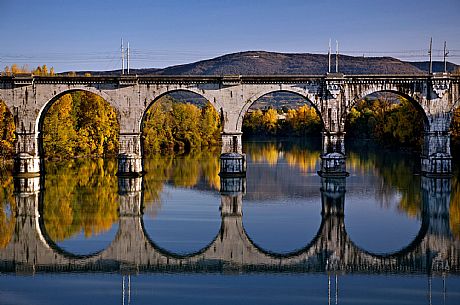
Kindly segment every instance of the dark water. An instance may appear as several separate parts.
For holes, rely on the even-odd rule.
[[[247,179],[233,181],[242,187],[222,190],[219,174],[219,152],[208,151],[184,156],[153,158],[145,161],[146,175],[141,178],[128,180],[116,176],[116,160],[80,160],[58,163],[46,162],[46,176],[24,181],[13,179],[6,170],[2,172],[0,190],[0,304],[324,304],[460,304],[460,184],[458,173],[448,180],[416,176],[418,160],[415,156],[362,146],[350,148],[347,161],[348,178],[331,180],[318,177],[320,147],[316,143],[284,142],[247,142],[244,147],[248,158]]]

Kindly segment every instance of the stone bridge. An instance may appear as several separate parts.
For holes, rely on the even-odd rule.
[[[41,137],[43,119],[50,106],[62,95],[77,90],[89,91],[102,97],[116,109],[120,126],[119,173],[135,174],[142,172],[142,122],[147,109],[161,96],[175,91],[182,90],[193,92],[206,98],[220,114],[222,125],[222,153],[242,153],[241,134],[243,117],[253,103],[259,98],[272,92],[283,91],[294,93],[308,100],[320,115],[323,126],[322,174],[346,175],[345,158],[344,129],[347,115],[356,102],[369,94],[377,92],[394,92],[410,100],[424,116],[424,146],[421,158],[421,171],[428,174],[451,174],[451,158],[449,129],[453,110],[460,105],[460,77],[447,74],[413,75],[348,75],[329,73],[325,75],[307,76],[139,76],[134,75],[85,77],[55,76],[51,77],[23,75],[0,77],[0,100],[4,101],[15,118],[17,139],[15,155],[17,173],[40,173],[40,159],[43,155]]]
[[[58,247],[48,236],[41,216],[43,177],[16,178],[15,187],[17,206],[16,227],[9,243],[4,249],[0,249],[0,271],[27,274],[39,272],[119,272],[123,273],[154,272],[302,272],[379,273],[460,274],[460,241],[453,238],[449,227],[450,178],[422,177],[423,203],[421,227],[413,241],[402,249],[393,253],[381,254],[371,253],[355,245],[347,234],[344,219],[345,189],[345,177],[322,178],[321,192],[322,196],[322,222],[313,240],[302,248],[290,253],[278,254],[262,249],[247,235],[243,225],[242,210],[245,178],[221,178],[221,228],[209,245],[197,252],[184,255],[169,252],[157,246],[144,230],[142,216],[142,177],[119,177],[119,227],[115,238],[107,248],[97,253],[83,256],[70,253]]]

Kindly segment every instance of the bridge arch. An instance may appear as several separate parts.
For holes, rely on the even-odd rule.
[[[325,125],[324,123],[322,114],[319,109],[317,105],[312,101],[311,96],[307,95],[304,88],[298,87],[292,87],[288,88],[283,88],[279,89],[273,88],[261,91],[249,98],[241,110],[238,116],[236,129],[240,132],[242,129],[244,117],[252,105],[256,103],[260,98],[269,94],[281,92],[285,93],[289,93],[300,97],[305,100],[307,105],[313,108],[318,115],[320,119],[323,129]]]
[[[53,93],[53,97],[46,102],[40,109],[37,115],[35,123],[35,130],[37,134],[38,142],[38,151],[40,157],[44,157],[44,149],[43,136],[44,124],[46,116],[53,105],[62,97],[67,94],[70,94],[76,92],[83,92],[90,93],[103,99],[114,110],[116,114],[117,124],[121,124],[121,114],[118,106],[116,102],[106,93],[95,88],[91,87],[72,87],[74,88],[62,90],[58,92],[54,91]]]
[[[398,96],[402,97],[408,100],[422,115],[424,122],[424,127],[428,126],[429,123],[427,114],[427,110],[412,96],[399,90],[395,85],[390,88],[372,88],[362,91],[360,95],[356,95],[350,102],[348,109],[344,114],[343,120],[348,116],[350,110],[355,107],[358,102],[373,94],[384,93],[391,93]]]
[[[35,123],[35,129],[37,132],[41,132],[44,118],[49,109],[58,99],[64,95],[79,91],[89,92],[102,98],[108,103],[109,103],[111,107],[115,109],[117,114],[117,119],[120,123],[120,112],[119,105],[108,94],[101,90],[96,89],[95,87],[87,86],[77,86],[70,89],[63,89],[58,91],[54,91],[52,97],[47,100],[40,109]]]
[[[145,101],[145,107],[139,122],[139,129],[142,132],[144,122],[146,118],[146,115],[148,111],[154,104],[158,102],[158,100],[165,96],[179,92],[183,92],[190,93],[200,96],[210,103],[214,108],[217,112],[221,112],[222,106],[217,99],[213,96],[209,95],[207,91],[196,88],[190,87],[185,87],[180,86],[176,88],[171,88],[167,86],[160,87],[160,91],[155,93],[155,95],[147,97]]]
[[[221,109],[217,108],[219,105],[215,99],[210,99],[210,97],[201,91],[197,89],[191,88],[193,89],[187,88],[178,88],[176,89],[169,89],[156,96],[148,103],[143,111],[139,124],[139,128],[141,135],[141,147],[142,155],[145,155],[146,146],[145,141],[145,124],[148,120],[149,110],[157,104],[160,99],[166,96],[169,96],[178,93],[183,92],[187,94],[192,94],[196,98],[201,98],[211,105],[216,112],[216,113],[220,114]]]

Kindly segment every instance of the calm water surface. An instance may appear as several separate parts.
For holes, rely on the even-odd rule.
[[[435,179],[416,176],[418,160],[414,156],[358,146],[349,150],[347,165],[350,176],[343,179],[323,179],[317,175],[320,151],[317,143],[283,142],[245,142],[248,164],[247,178],[230,182],[240,187],[222,190],[219,174],[219,153],[208,151],[184,156],[151,158],[145,162],[146,175],[135,180],[116,177],[116,160],[80,160],[57,163],[47,162],[45,177],[19,181],[3,170],[0,183],[0,304],[354,304],[460,304],[460,182],[457,175],[450,179]]]

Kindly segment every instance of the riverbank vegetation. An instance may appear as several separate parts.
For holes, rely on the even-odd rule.
[[[43,121],[42,139],[45,158],[50,159],[64,159],[87,156],[105,156],[116,155],[118,151],[119,126],[116,111],[101,97],[92,93],[84,91],[76,91],[62,96],[55,101],[48,110]],[[220,119],[218,113],[209,102],[201,108],[194,104],[187,102],[180,102],[169,96],[163,96],[147,112],[143,124],[142,136],[144,152],[146,156],[162,153],[163,154],[187,152],[220,145]],[[4,159],[12,158],[15,138],[14,132],[15,128],[13,117],[4,103],[0,101],[0,156]]]
[[[420,151],[423,142],[424,116],[410,101],[403,97],[392,94],[381,95],[369,97],[356,103],[346,119],[345,128],[347,139],[361,139],[370,140],[389,148],[402,147],[409,150]],[[322,129],[322,122],[314,108],[307,104],[296,109],[279,108],[279,109],[270,108],[249,110],[245,117],[243,123],[243,136],[290,137],[319,137]],[[453,146],[460,146],[460,107],[454,111],[451,128]]]
[[[322,127],[321,120],[315,109],[307,105],[304,105],[296,109],[281,109],[277,110],[272,108],[264,109],[266,110],[257,109],[253,111],[249,111],[245,116],[243,122],[243,134],[246,136],[253,136],[257,135],[268,136],[296,136],[319,135]]]
[[[144,120],[142,133],[144,153],[146,156],[153,155],[157,153],[165,153],[189,151],[207,147],[219,146],[220,142],[220,133],[221,129],[219,116],[217,112],[209,102],[201,109],[196,105],[189,102],[180,102],[167,95],[161,98],[152,105],[148,110]]]
[[[45,116],[43,124],[43,145],[45,157],[53,159],[61,159],[82,156],[92,156],[115,155],[118,150],[119,125],[117,121],[117,114],[113,108],[103,99],[97,95],[84,91],[77,91],[62,96],[51,106]]]

